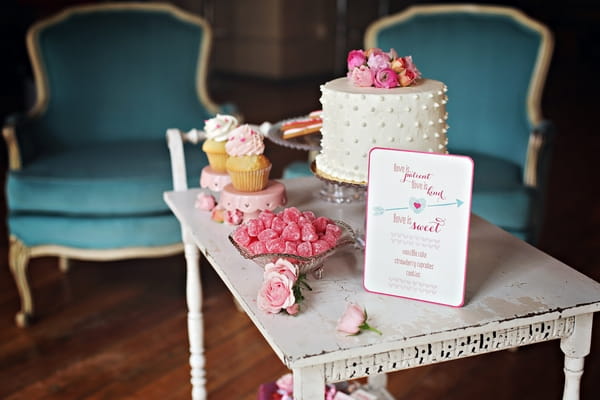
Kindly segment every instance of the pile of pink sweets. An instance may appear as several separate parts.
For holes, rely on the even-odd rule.
[[[236,243],[253,255],[269,253],[281,253],[309,257],[320,254],[335,246],[342,233],[342,228],[332,220],[326,217],[316,217],[312,211],[301,211],[294,207],[288,207],[277,213],[267,210],[261,211],[257,217],[247,220],[235,230],[232,236]]]

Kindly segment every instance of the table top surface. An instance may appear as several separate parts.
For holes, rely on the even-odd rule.
[[[537,322],[576,315],[600,310],[600,284],[473,214],[470,228],[465,303],[463,307],[457,308],[372,293],[364,291],[362,275],[364,258],[361,250],[349,247],[326,260],[323,279],[310,279],[311,291],[306,291],[301,311],[297,316],[267,314],[257,308],[256,297],[262,282],[262,269],[252,261],[244,259],[228,240],[228,236],[236,227],[212,221],[208,212],[193,208],[199,188],[185,191],[164,193],[165,200],[184,227],[189,230],[194,241],[284,364],[291,368],[360,355],[361,351],[371,354],[398,348],[425,343],[431,338],[454,332],[470,332],[500,329],[521,325],[526,321]],[[355,228],[364,226],[365,203],[360,202],[340,205],[326,202],[319,198],[318,191],[321,184],[315,177],[282,180],[286,187],[289,206],[293,206],[348,223]],[[367,310],[370,324],[383,332],[381,336],[371,332],[353,336],[346,336],[336,332],[336,325],[348,302],[357,303]]]

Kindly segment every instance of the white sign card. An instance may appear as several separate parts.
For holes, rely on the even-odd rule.
[[[364,287],[368,291],[459,307],[463,305],[466,275],[466,268],[473,173],[473,161],[470,157],[417,152],[380,148],[373,148],[369,155],[368,192],[366,210],[366,221]]]

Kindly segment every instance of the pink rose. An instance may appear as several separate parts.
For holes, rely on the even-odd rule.
[[[238,225],[242,223],[244,217],[244,213],[238,209],[237,209],[233,211],[229,210],[226,211],[224,219],[226,223],[233,225]]]
[[[362,66],[355,68],[349,73],[349,77],[351,81],[354,86],[363,87],[368,87],[372,86],[373,82],[373,72],[366,66],[362,65]]]
[[[291,372],[280,377],[276,382],[278,389],[290,395],[293,393],[293,374],[292,376]]]
[[[265,265],[264,270],[264,276],[266,280],[272,273],[284,275],[292,281],[296,281],[298,277],[298,270],[297,266],[286,260],[280,258],[274,263],[269,263]]]
[[[370,330],[381,335],[380,331],[372,327],[366,322],[367,318],[367,314],[366,311],[356,304],[349,303],[344,313],[338,322],[336,329],[337,331],[351,335],[359,334],[361,330]]]
[[[360,327],[364,322],[366,318],[365,314],[361,307],[355,304],[350,303],[347,307],[344,313],[338,323],[336,328],[338,331],[352,335],[359,333]]]
[[[366,62],[366,57],[363,50],[351,50],[348,54],[347,59],[347,63],[348,71],[352,71],[353,69],[362,65]]]
[[[271,272],[264,281],[259,291],[257,299],[257,304],[260,309],[269,313],[278,313],[283,309],[285,309],[291,306],[295,303],[295,297],[293,288],[295,281],[283,274],[279,274]]]
[[[368,66],[375,71],[379,71],[390,67],[391,64],[389,55],[380,51],[374,51],[369,57],[367,61]]]
[[[399,85],[398,78],[398,74],[390,68],[386,68],[375,73],[374,80],[374,86],[378,88],[394,88]]]
[[[201,210],[206,211],[211,211],[216,205],[216,201],[214,197],[212,195],[202,192],[197,196],[195,204],[195,207]]]

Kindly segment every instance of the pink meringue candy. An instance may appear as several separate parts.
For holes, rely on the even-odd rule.
[[[195,206],[195,207],[201,210],[206,211],[210,211],[216,206],[216,202],[215,197],[207,193],[203,192],[199,194],[198,195],[196,199]]]

